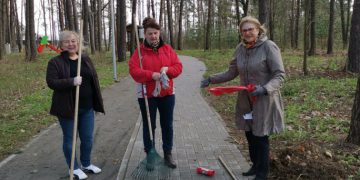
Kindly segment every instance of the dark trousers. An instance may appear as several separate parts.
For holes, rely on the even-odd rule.
[[[160,123],[162,135],[163,147],[163,152],[171,152],[173,145],[173,115],[175,103],[175,95],[169,95],[171,96],[159,97],[148,98],[150,116],[153,135],[155,135],[155,131],[156,127],[156,114],[158,109],[160,116]],[[145,107],[145,102],[144,98],[138,98],[138,100],[142,116],[143,124],[143,137],[144,149],[146,153],[155,145],[154,141],[151,143],[147,119],[147,115]]]
[[[263,137],[256,136],[250,131],[245,132],[248,143],[250,158],[256,171],[256,176],[257,178],[266,179],[268,175],[269,169],[269,136],[261,136]]]

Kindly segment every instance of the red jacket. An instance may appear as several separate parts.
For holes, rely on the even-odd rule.
[[[143,69],[140,68],[140,63],[137,48],[134,52],[129,62],[129,68],[130,74],[134,80],[138,83],[145,83],[146,87],[147,95],[148,97],[152,97],[152,93],[154,90],[156,85],[156,81],[152,79],[152,72],[160,72],[161,67],[168,67],[167,75],[170,80],[169,84],[171,88],[165,89],[162,88],[158,97],[162,97],[174,94],[174,90],[173,79],[180,75],[182,71],[182,64],[174,50],[169,45],[165,44],[160,47],[156,53],[151,49],[141,44],[140,48],[142,59],[142,63]]]

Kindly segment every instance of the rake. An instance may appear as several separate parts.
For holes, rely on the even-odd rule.
[[[148,103],[148,99],[146,91],[146,86],[143,82],[142,87],[142,88],[144,96],[146,113],[147,122],[149,130],[151,145],[152,143],[152,148],[148,151],[145,159],[141,161],[139,165],[135,168],[131,175],[133,178],[138,179],[150,180],[151,179],[170,179],[170,175],[171,169],[168,167],[166,165],[163,158],[158,154],[155,148],[155,142],[153,134],[151,122],[150,117],[149,107]],[[140,50],[140,45],[139,40],[138,29],[136,23],[134,23],[135,36],[140,64],[140,68],[143,69],[142,62],[142,58]]]

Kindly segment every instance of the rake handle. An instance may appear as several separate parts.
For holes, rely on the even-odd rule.
[[[148,100],[146,88],[146,86],[143,82],[142,87],[142,88],[144,96],[145,104],[146,114],[148,125],[148,126],[150,137],[151,142],[153,143],[154,140],[153,139],[152,127],[150,118],[150,114],[149,109]],[[137,45],[138,57],[139,55],[140,68],[143,69],[142,62],[142,56],[140,50],[140,44],[139,40],[138,29],[136,23],[134,23],[135,37]]]
[[[76,86],[75,106],[74,119],[73,131],[72,150],[71,162],[70,169],[70,180],[73,180],[73,175],[75,158],[75,154],[77,135],[78,116],[79,94],[80,86]],[[82,36],[83,30],[83,21],[81,18],[80,23],[80,31],[79,44],[78,61],[77,72],[77,76],[80,76],[81,64],[82,45],[82,41],[83,35]]]

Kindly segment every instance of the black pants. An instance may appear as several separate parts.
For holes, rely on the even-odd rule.
[[[245,133],[248,142],[250,158],[252,163],[256,170],[256,176],[257,178],[266,179],[268,175],[269,169],[269,136],[263,136],[261,137],[253,135],[252,131],[246,131]]]

